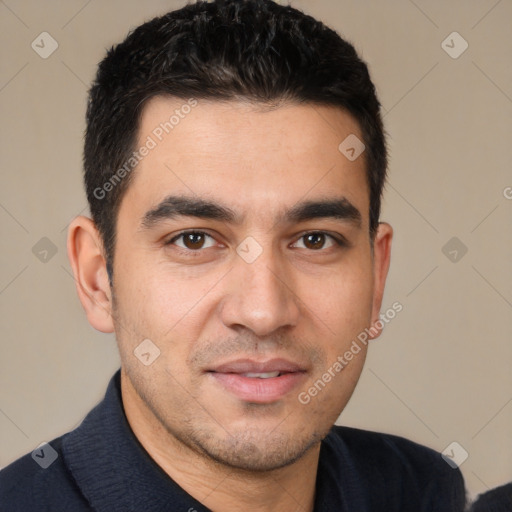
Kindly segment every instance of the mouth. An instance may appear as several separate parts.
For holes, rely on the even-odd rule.
[[[249,378],[256,378],[265,379],[278,377],[282,375],[283,375],[283,373],[278,371],[274,372],[258,373],[244,373],[239,375]]]
[[[290,392],[301,384],[306,377],[307,372],[305,366],[283,359],[275,359],[263,362],[259,362],[248,359],[241,359],[222,364],[212,369],[207,370],[207,374],[225,391],[246,402],[265,404],[276,402],[285,398]]]

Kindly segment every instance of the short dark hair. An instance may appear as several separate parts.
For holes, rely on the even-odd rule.
[[[131,169],[136,163],[131,157],[135,148],[142,110],[146,102],[152,97],[163,95],[184,99],[246,100],[269,105],[278,105],[284,102],[305,103],[339,107],[350,113],[359,123],[366,148],[364,153],[370,197],[370,233],[374,235],[379,221],[381,197],[386,176],[387,154],[379,102],[366,65],[358,56],[353,46],[324,24],[290,6],[282,6],[270,0],[216,0],[212,2],[199,1],[151,20],[133,30],[122,43],[110,49],[100,64],[95,80],[89,92],[84,151],[85,186],[92,216],[102,238],[109,275],[111,279],[115,245],[116,223],[120,203],[130,181]]]

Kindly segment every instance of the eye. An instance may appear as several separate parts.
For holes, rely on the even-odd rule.
[[[298,248],[304,248],[316,251],[323,249],[328,249],[337,245],[339,246],[343,246],[347,245],[342,240],[335,237],[324,232],[313,232],[307,233],[301,236],[297,242],[295,242],[294,247],[299,241],[303,240],[303,247]],[[330,245],[325,246],[326,241],[330,241]]]
[[[179,248],[188,250],[192,251],[196,251],[215,246],[213,237],[204,232],[198,231],[188,231],[180,233],[167,242],[166,245],[170,245],[174,244]],[[207,238],[213,242],[209,245],[204,245]],[[183,244],[175,243],[178,241],[182,241]]]

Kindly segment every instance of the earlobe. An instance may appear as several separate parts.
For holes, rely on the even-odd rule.
[[[392,227],[386,223],[379,223],[376,235],[374,241],[374,256],[373,260],[374,272],[374,283],[373,302],[371,319],[372,327],[371,332],[378,331],[378,333],[371,336],[371,339],[378,337],[382,329],[382,322],[379,318],[383,295],[390,262],[391,250],[391,245],[393,233]]]
[[[68,232],[67,248],[68,256],[73,272],[79,298],[88,318],[89,323],[96,329],[102,332],[109,333],[115,331],[112,316],[112,300],[110,286],[107,273],[102,241],[98,231],[93,221],[87,217],[79,216],[71,222]]]

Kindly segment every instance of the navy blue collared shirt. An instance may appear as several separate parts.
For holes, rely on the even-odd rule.
[[[16,461],[0,472],[0,512],[190,512],[210,512],[207,508],[188,494],[157,465],[137,440],[128,423],[123,409],[120,386],[120,370],[110,381],[104,400],[89,413],[79,427]],[[321,445],[316,485],[315,512],[463,512],[465,505],[465,493],[462,475],[443,460],[439,453],[400,437],[345,427],[334,426]]]

